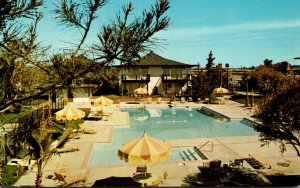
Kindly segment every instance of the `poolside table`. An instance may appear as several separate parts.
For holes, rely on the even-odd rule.
[[[151,173],[146,173],[146,177],[145,174],[138,174],[133,176],[133,180],[136,182],[140,183],[144,186],[157,185],[158,183],[159,178],[158,176]]]

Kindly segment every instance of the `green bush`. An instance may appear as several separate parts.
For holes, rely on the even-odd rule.
[[[13,186],[14,184],[24,172],[21,171],[18,166],[14,166],[6,165],[3,170],[2,185],[7,186]]]

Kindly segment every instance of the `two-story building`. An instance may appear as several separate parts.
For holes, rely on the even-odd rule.
[[[147,89],[149,95],[155,95],[162,94],[166,95],[174,92],[181,96],[186,89],[191,79],[191,67],[196,66],[187,64],[164,58],[158,55],[151,51],[150,53],[140,59],[141,60],[134,61],[129,64],[123,64],[119,66],[120,72],[120,93],[124,95],[134,95],[134,89],[141,87]]]

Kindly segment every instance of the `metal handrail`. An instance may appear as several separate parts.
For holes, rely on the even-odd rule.
[[[213,152],[213,141],[207,141],[207,142],[200,146],[201,147],[195,147],[200,150],[202,148],[209,143],[212,143],[211,148],[211,152]]]

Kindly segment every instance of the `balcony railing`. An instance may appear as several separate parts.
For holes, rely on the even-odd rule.
[[[162,81],[177,81],[175,80],[182,81],[186,81],[191,79],[191,74],[163,74],[162,77]]]
[[[122,75],[122,81],[146,81],[144,82],[150,81],[150,75],[148,74],[144,75]]]

